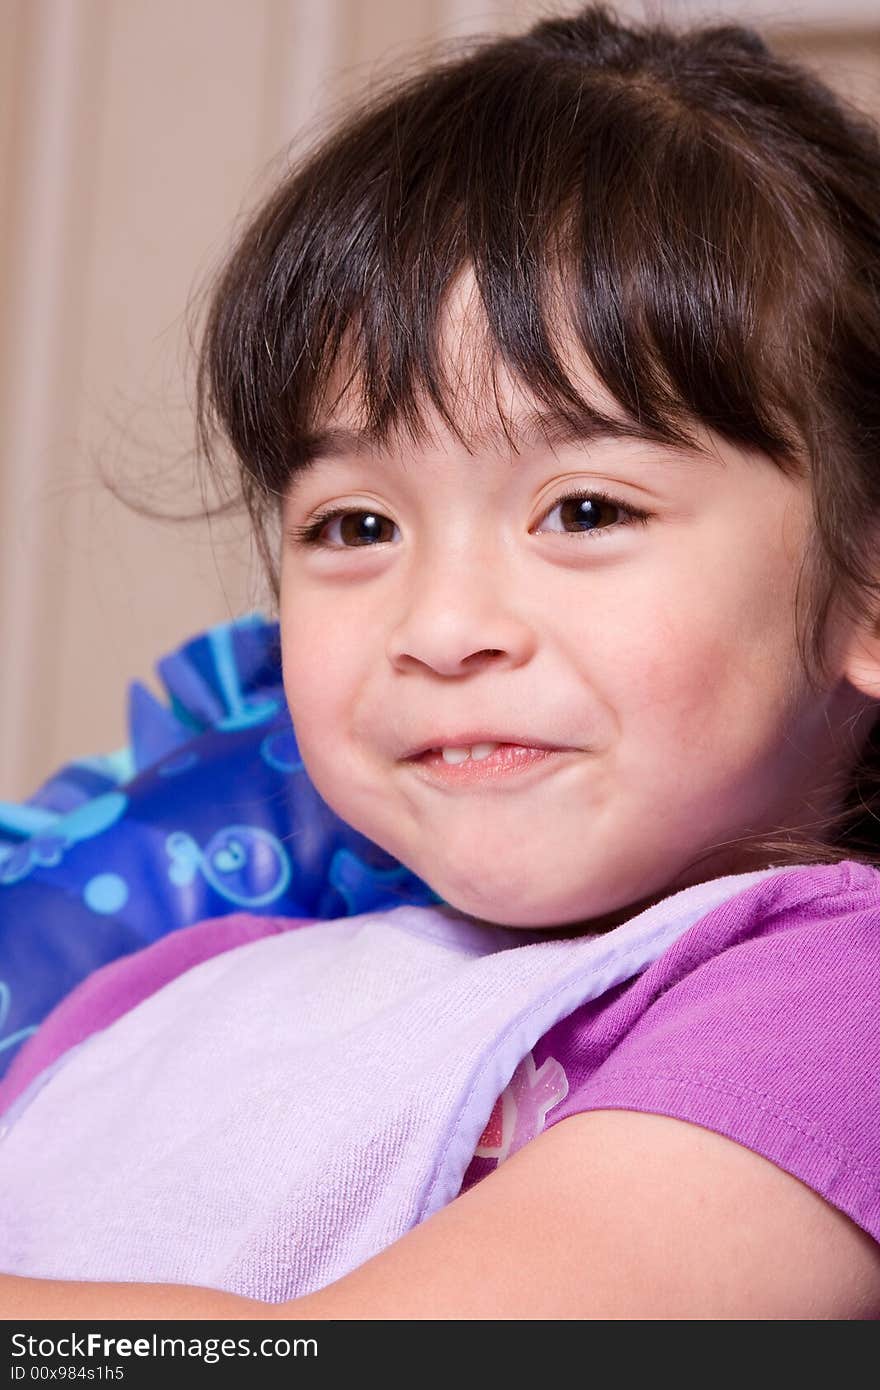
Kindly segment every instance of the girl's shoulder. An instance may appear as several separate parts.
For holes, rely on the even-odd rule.
[[[880,1241],[880,1192],[876,1179],[880,1150],[880,1028],[880,870],[854,861],[831,865],[797,866],[764,879],[701,918],[640,975],[561,1020],[538,1042],[512,1085],[518,1097],[534,1094],[553,1079],[552,1102],[541,1117],[540,1129],[587,1110],[622,1109],[661,1114],[700,1125],[745,1145],[800,1179]],[[466,1189],[498,1165],[486,1144],[478,1150],[465,1178]]]

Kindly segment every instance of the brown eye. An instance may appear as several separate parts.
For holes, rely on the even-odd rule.
[[[383,534],[383,529],[393,531],[393,523],[379,514],[365,511],[351,511],[338,514],[334,519],[339,521],[339,535],[344,545],[365,545],[390,539],[390,534]]]
[[[347,509],[335,509],[320,515],[307,525],[293,528],[291,534],[301,543],[335,549],[340,549],[369,546],[386,541],[391,538],[386,531],[383,535],[383,525],[393,533],[394,525],[387,517],[365,510]],[[336,536],[330,534],[335,528]]]
[[[563,530],[576,531],[601,529],[601,524],[604,518],[607,526],[609,519],[613,521],[613,513],[619,510],[616,505],[594,497],[587,498],[571,497],[562,499],[559,505],[560,518],[563,524]]]
[[[631,507],[602,492],[596,491],[585,491],[565,495],[557,500],[547,513],[547,518],[558,511],[563,524],[561,528],[550,527],[551,533],[583,536],[598,539],[629,525],[647,522],[651,514]]]

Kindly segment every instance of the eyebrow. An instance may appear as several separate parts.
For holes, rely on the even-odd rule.
[[[613,439],[633,440],[668,451],[673,458],[696,463],[708,463],[710,456],[695,442],[685,443],[637,421],[617,419],[597,414],[594,419],[584,417],[577,419],[555,410],[530,411],[516,421],[508,435],[499,424],[477,434],[472,442],[478,449],[500,447],[504,441],[513,442],[517,448],[531,448],[543,444],[551,447]],[[331,427],[300,436],[297,460],[287,484],[287,493],[292,494],[305,475],[316,470],[322,463],[367,456],[377,447],[378,439],[369,431],[358,432],[340,427]]]

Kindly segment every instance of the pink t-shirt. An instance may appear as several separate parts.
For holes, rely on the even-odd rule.
[[[786,872],[775,894],[740,894],[694,923],[644,971],[579,1008],[551,1028],[523,1060],[496,1105],[463,1179],[464,1191],[542,1129],[580,1111],[617,1108],[662,1114],[712,1129],[755,1151],[802,1181],[880,1242],[880,892],[880,871],[849,861]],[[242,913],[195,924],[94,973],[59,1006],[20,1053],[0,1087],[0,1112],[73,1045],[107,1025],[183,971],[217,953],[315,920],[258,917]]]
[[[735,1140],[800,1179],[880,1241],[880,903],[880,871],[849,861],[840,865],[806,869],[788,878],[787,892],[771,914],[740,916],[736,898],[697,923],[639,976],[615,988],[555,1025],[535,1046],[528,1069],[563,1091],[547,1111],[544,1128],[580,1111],[613,1108],[661,1114],[697,1124]],[[463,1180],[463,1191],[495,1168],[502,1097]]]

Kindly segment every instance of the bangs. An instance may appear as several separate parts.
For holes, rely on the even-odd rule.
[[[682,63],[679,77],[588,68],[525,35],[416,75],[378,102],[375,93],[287,179],[239,244],[216,294],[207,334],[202,391],[254,484],[265,496],[282,495],[292,473],[308,461],[334,376],[342,369],[356,394],[365,442],[379,446],[402,434],[420,444],[427,434],[424,406],[429,402],[467,449],[475,446],[460,410],[460,389],[441,366],[441,326],[447,300],[464,272],[472,271],[481,310],[480,343],[493,375],[499,360],[534,399],[584,432],[613,431],[616,422],[578,392],[565,365],[567,350],[585,360],[628,421],[657,442],[688,446],[695,421],[739,446],[766,452],[786,471],[802,472],[797,449],[809,434],[810,370],[803,344],[818,339],[832,311],[808,286],[834,284],[818,216],[789,174],[789,153],[767,148],[766,116],[761,140],[750,138],[747,102],[735,122],[712,108],[720,93]],[[730,107],[738,70],[728,65],[724,100]]]

